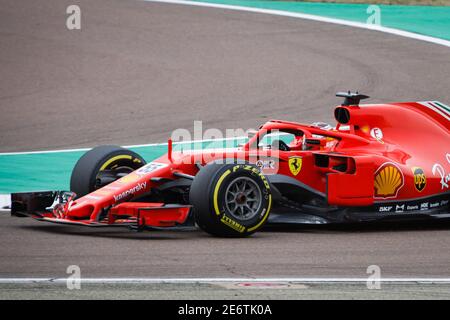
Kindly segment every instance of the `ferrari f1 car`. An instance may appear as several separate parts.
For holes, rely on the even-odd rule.
[[[133,151],[114,146],[101,146],[88,151],[75,165],[71,178],[71,191],[50,191],[12,194],[12,215],[30,216],[38,220],[58,223],[96,227],[109,226],[125,226],[137,230],[178,226],[191,222],[212,235],[228,237],[244,237],[259,230],[267,223],[311,223],[315,224],[427,218],[449,218],[450,180],[450,108],[438,101],[359,105],[360,100],[368,97],[362,94],[346,92],[337,94],[346,100],[334,110],[336,127],[319,123],[308,125],[285,121],[273,120],[266,123],[244,144],[237,147],[211,151],[205,150],[174,151],[169,139],[167,154],[149,163]]]

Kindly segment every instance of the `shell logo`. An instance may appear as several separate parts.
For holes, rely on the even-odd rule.
[[[391,163],[384,163],[375,173],[374,187],[375,197],[378,198],[393,198],[397,197],[398,191],[403,187],[404,183],[404,178],[403,174],[399,168],[395,164]]]

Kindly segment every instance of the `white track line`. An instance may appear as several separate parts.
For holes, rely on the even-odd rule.
[[[0,153],[0,156],[21,155],[38,154],[61,153],[71,152],[86,151],[90,150],[92,148],[80,148],[76,149],[71,149],[51,150],[35,151],[13,152]],[[211,142],[217,142],[235,140],[247,139],[247,137],[241,136],[236,137],[232,137],[219,139],[211,139],[193,140],[174,142],[173,143],[174,146],[178,145],[198,143]],[[146,144],[132,145],[122,146],[125,148],[138,148],[167,145],[169,143],[165,142],[163,143],[156,143]]]
[[[191,144],[195,143],[214,142],[226,141],[237,140],[246,139],[249,137],[241,136],[236,136],[238,137],[233,137],[217,139],[212,139],[192,140],[176,142],[173,142],[173,145]],[[164,143],[160,143],[146,144],[136,145],[122,146],[125,148],[139,148],[143,147],[154,146],[167,145],[168,143],[166,142]]]
[[[197,283],[239,283],[243,282],[256,283],[292,283],[296,282],[303,283],[365,283],[368,281],[373,281],[373,279],[363,278],[288,278],[278,277],[276,278],[82,278],[79,280],[83,283],[99,284],[106,283],[116,284],[121,283],[127,284],[138,283],[158,284],[169,283],[178,283],[182,284]],[[450,284],[450,278],[382,278],[379,282],[386,283],[422,283],[445,284]],[[64,283],[75,280],[70,278],[0,278],[0,284],[9,284],[13,283],[18,284],[34,283],[39,282]]]
[[[5,208],[10,206],[11,204],[11,198],[10,194],[0,194],[0,213],[4,211],[7,212],[5,211],[9,212],[9,209],[4,210],[6,209]]]
[[[358,22],[355,22],[332,18],[330,18],[314,15],[299,13],[278,10],[247,7],[240,6],[219,4],[177,0],[144,0],[142,1],[187,5],[192,6],[207,7],[225,9],[251,12],[275,15],[310,20],[321,22],[330,23],[365,29],[387,33],[408,38],[429,42],[448,47],[450,47],[450,41],[433,37],[386,27],[375,25]]]

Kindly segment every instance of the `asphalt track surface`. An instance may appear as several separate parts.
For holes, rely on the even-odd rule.
[[[192,128],[193,120],[204,120],[203,128],[254,128],[271,117],[308,122],[319,120],[332,121],[331,108],[339,102],[333,95],[338,90],[355,89],[372,96],[371,102],[434,100],[450,101],[449,81],[450,67],[449,48],[377,32],[291,18],[216,9],[131,1],[2,1],[0,5],[0,151],[14,151],[81,147],[108,143],[133,144],[164,141],[175,128]],[[215,239],[199,231],[156,231],[145,233],[134,233],[119,229],[96,230],[45,224],[2,214],[0,218],[0,277],[65,277],[67,265],[79,265],[85,277],[365,277],[368,265],[379,265],[385,277],[450,277],[450,224],[415,224],[341,228],[307,227],[261,232],[248,239]],[[65,27],[65,8],[75,2],[82,8],[82,31],[68,31]]]
[[[203,128],[256,128],[270,118],[308,122],[323,120],[332,121],[332,108],[341,101],[333,95],[340,90],[358,90],[373,97],[372,102],[439,100],[450,102],[449,80],[450,64],[448,48],[441,46],[372,31],[299,19],[244,12],[137,1],[27,1],[1,0],[0,5],[0,33],[1,39],[0,62],[0,151],[14,151],[82,147],[111,143],[126,145],[165,141],[175,128],[191,129],[195,120],[203,120]],[[78,3],[82,9],[81,31],[67,31],[65,24],[67,5]]]

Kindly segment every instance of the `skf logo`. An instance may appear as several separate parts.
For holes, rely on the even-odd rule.
[[[298,156],[294,156],[289,158],[288,163],[290,171],[294,176],[299,175],[297,174],[301,171],[302,165],[302,157]]]
[[[413,167],[412,170],[414,177],[414,181],[415,187],[417,190],[417,191],[421,192],[425,189],[427,181],[426,178],[424,171],[419,167]]]
[[[404,179],[403,174],[399,168],[395,164],[391,163],[385,163],[375,172],[375,178],[374,185],[375,197],[380,198],[393,198],[397,197],[398,191],[403,187],[404,183]]]

